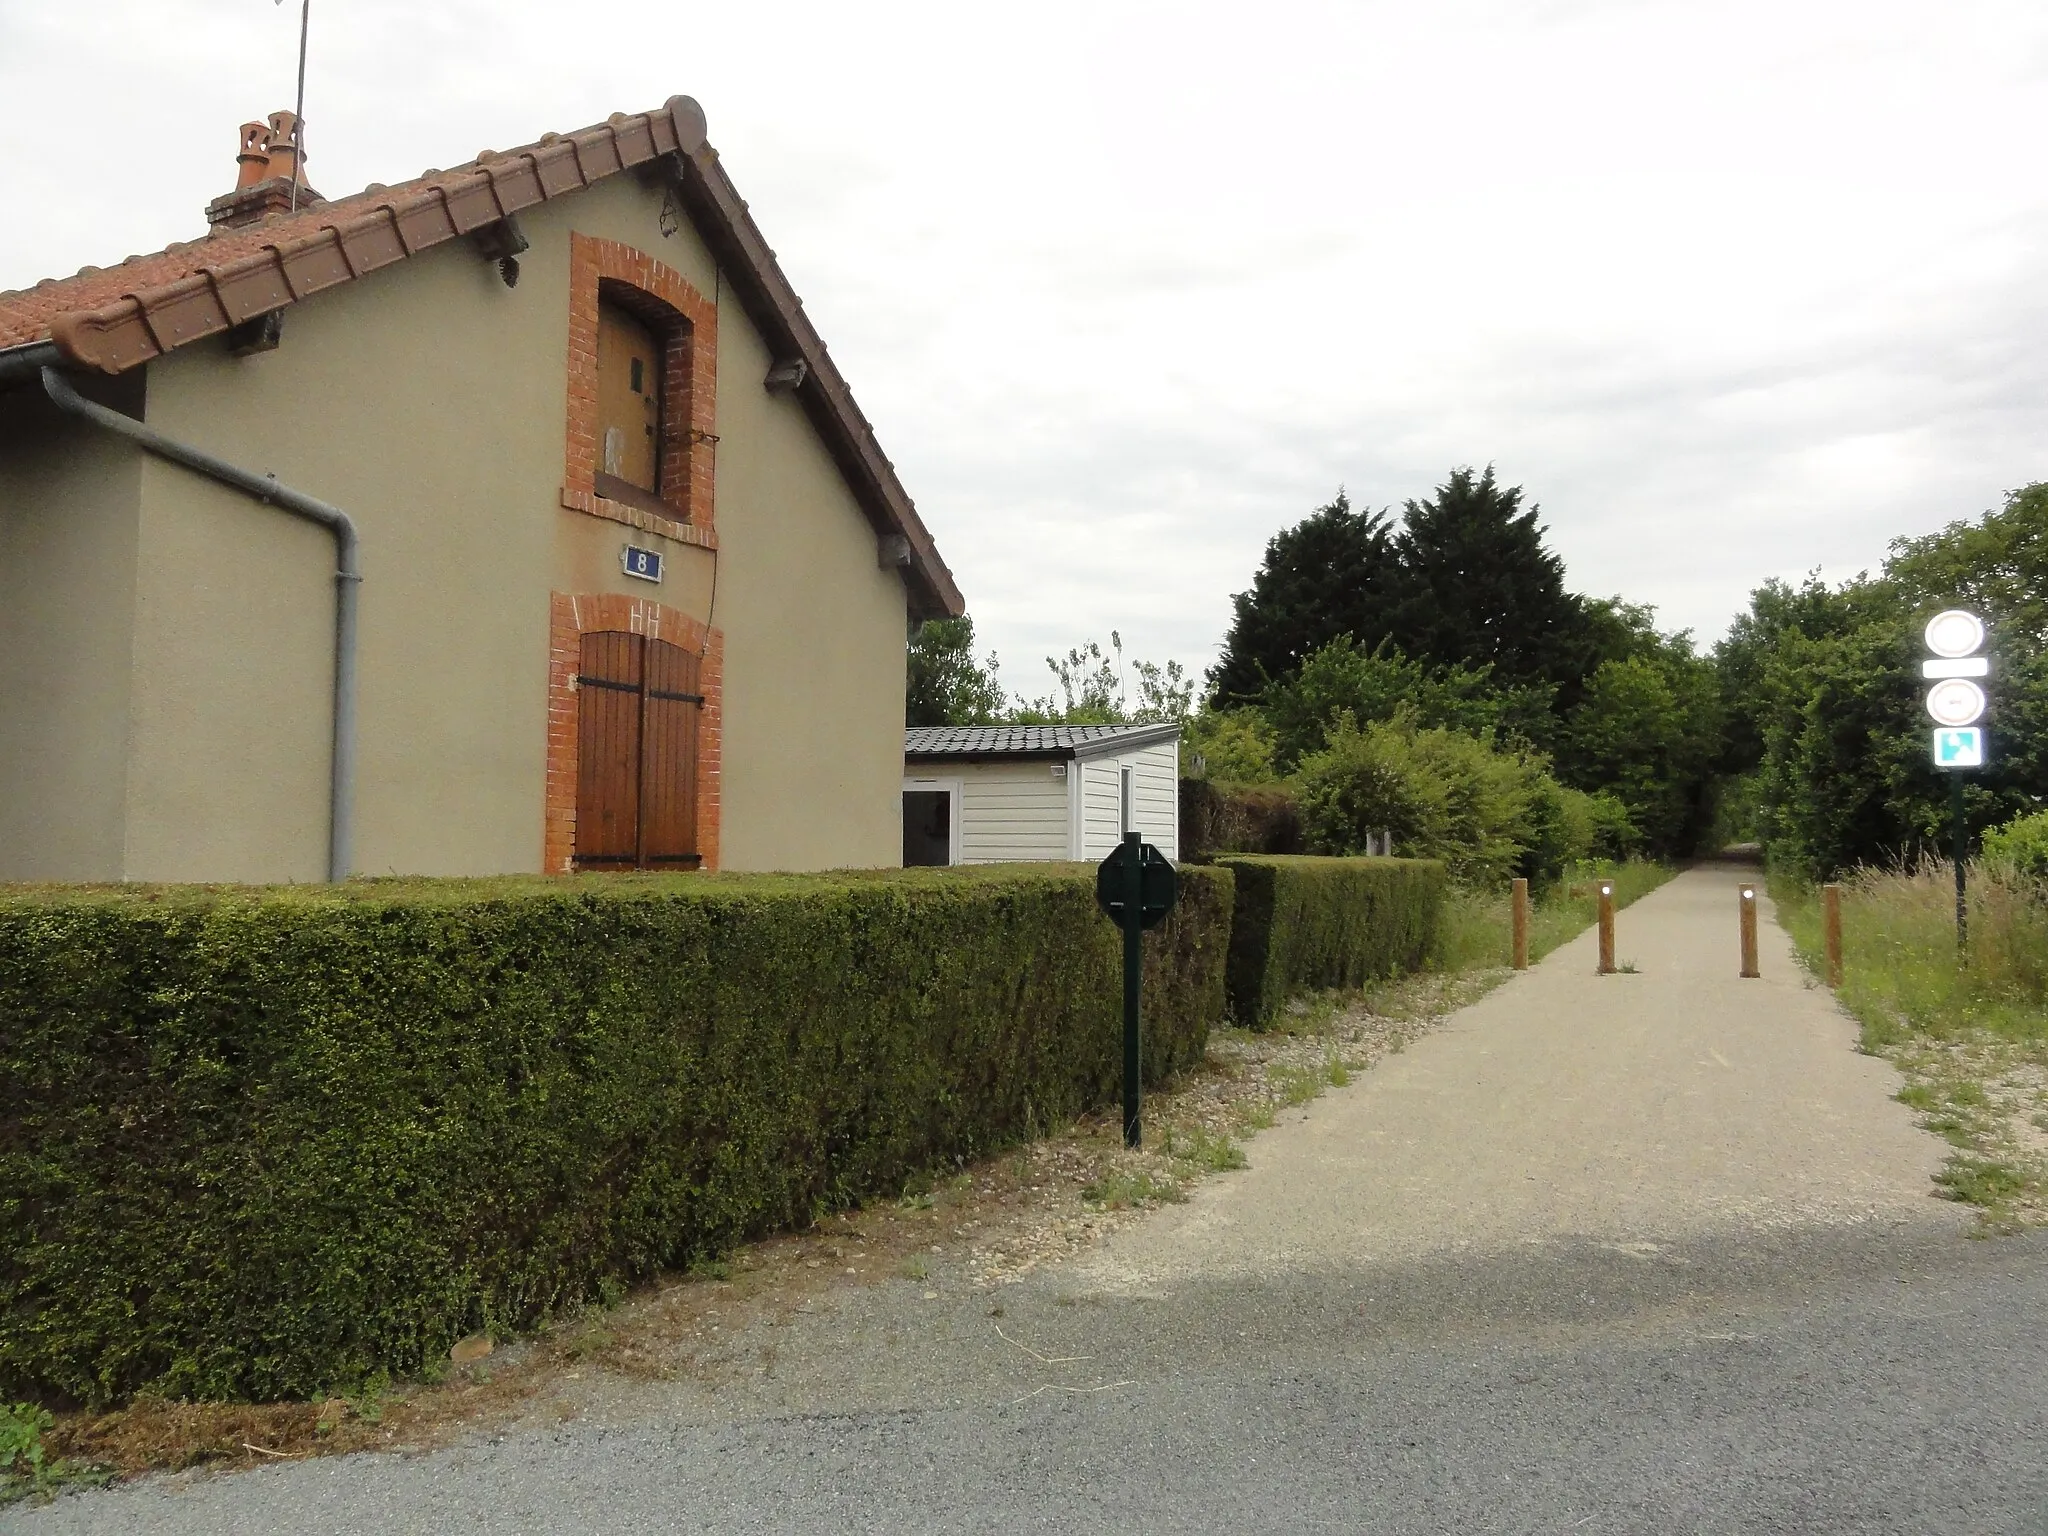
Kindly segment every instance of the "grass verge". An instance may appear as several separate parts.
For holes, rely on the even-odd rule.
[[[22,1501],[47,1502],[66,1489],[103,1484],[112,1479],[112,1471],[95,1463],[77,1461],[52,1454],[46,1438],[55,1425],[54,1415],[37,1405],[28,1403],[0,1404],[0,1506]]]
[[[1952,865],[1930,863],[1917,870],[1864,870],[1843,881],[1844,982],[1838,1000],[1860,1024],[1862,1049],[1891,1061],[1907,1080],[1898,1097],[1956,1149],[1935,1181],[1943,1195],[1979,1208],[1985,1234],[2048,1223],[2048,893],[2031,883],[1972,866],[1969,949],[1958,955]],[[1823,937],[1819,891],[1779,878],[1770,887],[1779,916],[1809,971],[1821,974]]]

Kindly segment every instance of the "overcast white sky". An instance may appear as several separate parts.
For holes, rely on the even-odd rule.
[[[2041,169],[2048,5],[2006,0],[1405,0],[1038,4],[546,4],[517,0],[314,0],[308,140],[311,179],[331,197],[689,93],[925,515],[1012,687],[1044,690],[1044,653],[1119,628],[1132,654],[1208,665],[1269,536],[1345,487],[1374,506],[1428,493],[1452,465],[1489,462],[1538,501],[1577,589],[1655,603],[1664,622],[1714,639],[1763,577],[1874,566],[1889,539],[1973,514],[2048,470],[2041,429],[2048,402],[2048,178]],[[0,0],[0,289],[192,237],[207,199],[230,186],[236,125],[291,102],[299,0]]]

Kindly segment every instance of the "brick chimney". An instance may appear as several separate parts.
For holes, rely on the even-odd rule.
[[[292,209],[294,168],[300,164],[298,120],[289,110],[272,114],[267,123],[245,123],[240,127],[237,157],[238,175],[235,191],[213,200],[206,210],[209,224],[218,229],[240,228]],[[303,209],[325,201],[302,180],[297,187],[297,206]]]

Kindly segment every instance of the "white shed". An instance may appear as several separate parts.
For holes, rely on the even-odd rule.
[[[905,866],[1021,861],[1100,860],[1120,839],[1127,801],[1134,828],[1171,859],[1178,859],[1179,724],[1108,726],[923,727],[907,730],[903,808]]]

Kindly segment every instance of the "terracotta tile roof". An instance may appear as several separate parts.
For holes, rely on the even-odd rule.
[[[116,373],[476,231],[534,205],[581,189],[627,169],[664,160],[738,293],[779,358],[804,363],[799,395],[879,533],[897,538],[919,616],[958,615],[965,602],[873,433],[706,137],[703,112],[689,97],[675,97],[656,112],[615,115],[606,122],[417,178],[169,246],[163,251],[0,295],[0,350],[51,340],[72,365]]]
[[[423,176],[393,188],[373,187],[353,196],[173,246],[157,253],[0,297],[0,347],[50,338],[76,363],[114,373],[489,225],[513,213],[679,150],[687,154],[704,146],[704,116],[694,102],[678,96],[657,113],[613,116],[607,123]]]
[[[1159,724],[1123,725],[1008,725],[977,727],[913,727],[906,729],[906,758],[1035,757],[1065,759],[1098,755],[1178,737],[1182,728],[1174,722]]]

